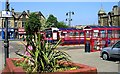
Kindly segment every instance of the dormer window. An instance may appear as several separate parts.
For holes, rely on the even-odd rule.
[[[14,25],[15,29],[17,26],[17,22],[15,22],[15,27]]]

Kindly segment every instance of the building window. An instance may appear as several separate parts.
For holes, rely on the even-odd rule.
[[[10,21],[8,21],[8,28],[12,27],[11,26]],[[6,27],[6,22],[4,20],[4,27]]]
[[[6,27],[6,24],[4,20],[4,27]]]
[[[24,27],[25,23],[25,21],[22,21],[22,27]]]
[[[17,27],[17,22],[15,22],[15,27]]]

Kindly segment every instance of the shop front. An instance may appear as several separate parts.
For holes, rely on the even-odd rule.
[[[26,33],[24,28],[19,28],[18,31],[18,38],[21,39],[25,39],[26,37]]]
[[[8,39],[14,39],[14,28],[8,28]],[[5,40],[5,28],[1,28],[0,30],[0,34],[3,40],[4,38]]]

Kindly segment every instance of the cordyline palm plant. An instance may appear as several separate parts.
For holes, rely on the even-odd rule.
[[[49,43],[44,41],[41,34],[37,33],[34,34],[34,36],[36,37],[32,38],[32,40],[29,38],[28,37],[29,42],[29,46],[30,44],[33,48],[33,50],[29,50],[27,47],[26,50],[30,55],[30,56],[20,54],[19,52],[16,52],[17,54],[24,58],[28,60],[29,64],[28,62],[29,68],[27,65],[28,69],[26,69],[30,72],[53,72],[58,70],[56,69],[59,69],[64,66],[61,66],[57,63],[60,61],[70,61],[70,57],[67,53],[62,51],[56,50],[57,46],[60,44],[60,40],[56,43],[58,44],[52,45]]]

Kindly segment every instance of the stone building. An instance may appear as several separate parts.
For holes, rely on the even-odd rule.
[[[116,6],[113,6],[112,11],[107,13],[102,9],[104,8],[101,8],[98,12],[98,24],[101,26],[120,26],[120,18],[119,9],[118,5],[114,5]]]
[[[11,10],[12,14],[12,18],[9,18],[8,23],[8,27],[9,29],[8,30],[11,35],[9,35],[13,37],[11,38],[23,38],[26,33],[25,34],[24,26],[26,21],[29,17],[30,13],[33,13],[29,11],[29,10],[21,12],[15,12],[13,8]],[[46,19],[45,18],[43,14],[39,11],[37,12],[33,12],[39,15],[38,16],[40,17],[40,20],[42,24],[42,30],[44,28]],[[0,18],[0,34],[3,30],[4,32],[5,24],[5,18]],[[1,16],[1,11],[0,14]]]

